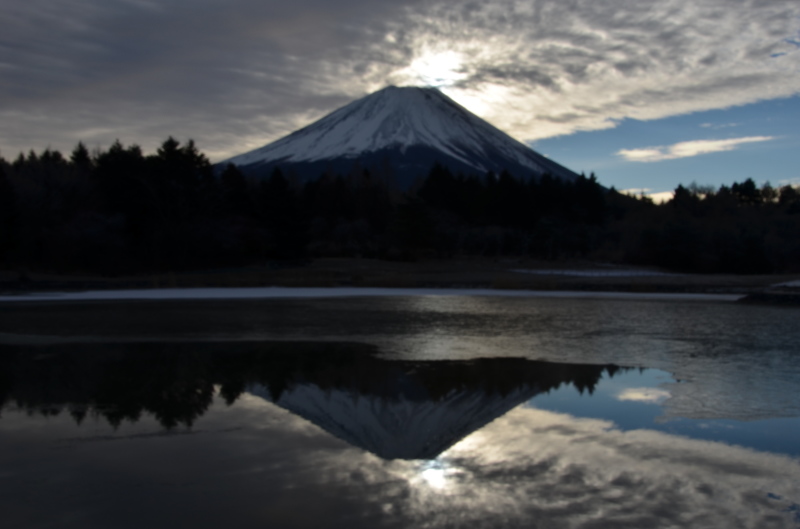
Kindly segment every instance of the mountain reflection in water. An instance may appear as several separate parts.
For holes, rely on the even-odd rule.
[[[396,361],[379,358],[377,348],[359,343],[162,343],[0,346],[0,500],[4,529],[47,527],[91,529],[102,528],[258,526],[310,528],[505,527],[696,527],[800,528],[800,465],[794,457],[642,428],[621,429],[611,421],[537,409],[527,402],[557,399],[567,385],[588,404],[613,386],[616,397],[645,406],[652,393],[617,391],[626,378],[636,379],[638,371],[607,365],[573,365],[504,358],[457,361]]]
[[[245,392],[269,400],[357,447],[387,459],[432,459],[466,436],[538,394],[569,384],[590,394],[605,372],[610,376],[622,369],[617,366],[561,364],[513,358],[478,359],[466,361],[392,361],[379,358],[374,347],[360,344],[269,342],[265,343],[184,343],[68,344],[46,347],[2,347],[0,355],[0,404],[11,402],[28,412],[52,416],[67,411],[79,425],[88,414],[101,417],[116,427],[124,421],[137,421],[145,413],[154,415],[163,427],[190,426],[210,408],[217,390],[229,406]]]

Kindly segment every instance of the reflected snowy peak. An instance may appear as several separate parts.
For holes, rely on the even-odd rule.
[[[284,381],[285,389],[275,393],[267,386],[251,386],[247,392],[261,396],[302,417],[349,443],[387,459],[432,459],[467,435],[477,430],[538,394],[568,384],[591,391],[604,372],[614,373],[617,367],[558,364],[505,358],[464,361],[412,362],[388,361],[366,356],[359,358],[357,365],[329,365],[323,370],[310,373],[299,371],[291,375]]]
[[[165,427],[190,426],[208,410],[216,393],[232,404],[245,392],[257,395],[304,418],[333,435],[385,459],[432,459],[455,443],[538,394],[569,384],[581,391],[592,391],[604,373],[612,374],[621,369],[616,366],[560,364],[513,358],[476,359],[465,361],[395,361],[378,358],[375,348],[361,344],[273,342],[236,343],[67,344],[43,347],[7,347],[0,349],[0,400],[32,412],[51,416],[66,411],[79,423],[89,414],[104,418],[115,427],[124,421],[135,422],[144,414],[151,414]]]

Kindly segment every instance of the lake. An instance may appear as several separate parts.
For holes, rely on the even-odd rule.
[[[417,294],[413,295],[287,299],[227,299],[51,300],[0,302],[0,498],[4,527],[208,527],[221,525],[293,527],[800,527],[800,313],[796,308],[742,305],[723,298],[573,297]]]

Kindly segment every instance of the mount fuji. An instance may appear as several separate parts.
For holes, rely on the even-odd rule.
[[[545,174],[568,180],[578,178],[575,173],[540,154],[476,116],[435,88],[390,86],[345,105],[315,122],[272,143],[221,162],[219,168],[232,163],[246,174],[258,177],[268,176],[278,166],[285,173],[294,173],[302,179],[314,179],[325,173],[346,175],[358,171],[369,170],[372,175],[380,175],[400,187],[408,187],[417,179],[424,178],[436,162],[453,172],[481,176],[491,171],[498,174],[504,170],[519,178],[538,178]]]

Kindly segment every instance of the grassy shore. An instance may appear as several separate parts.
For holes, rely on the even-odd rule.
[[[428,260],[413,262],[393,262],[368,259],[320,259],[294,266],[271,263],[262,266],[117,277],[66,275],[0,269],[0,293],[191,287],[246,287],[250,286],[329,287],[341,286],[407,288],[473,288],[639,292],[730,293],[747,294],[767,290],[776,284],[800,279],[799,275],[725,275],[669,274],[660,271],[581,261],[548,262],[529,260],[465,258]]]

